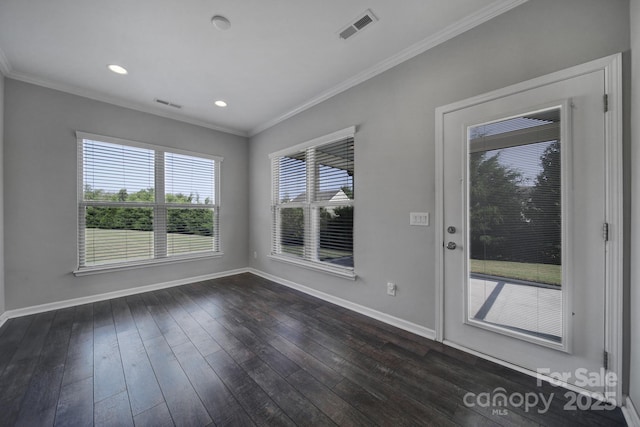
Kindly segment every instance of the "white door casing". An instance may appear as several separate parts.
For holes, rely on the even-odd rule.
[[[537,368],[549,368],[555,372],[567,372],[583,366],[590,371],[602,368],[604,352],[608,353],[608,370],[619,375],[621,367],[622,216],[621,107],[621,55],[619,54],[436,109],[437,193],[438,208],[436,218],[438,312],[436,322],[436,336],[439,340],[533,375]],[[468,252],[467,247],[466,190],[467,134],[469,127],[558,105],[562,112],[563,206],[563,299],[564,320],[561,345],[507,331],[492,331],[467,319]],[[619,380],[615,385],[603,387],[579,387],[621,398],[621,385]],[[609,225],[609,240],[605,244],[602,234],[603,222]],[[458,244],[457,250],[447,250],[444,246],[451,239]],[[457,226],[459,232],[451,235],[445,231],[449,225]],[[605,114],[604,93],[608,99],[608,110]],[[600,260],[583,263],[588,258]],[[584,141],[590,141],[587,148]]]

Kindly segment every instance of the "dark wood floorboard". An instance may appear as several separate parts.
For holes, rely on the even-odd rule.
[[[296,426],[448,426],[625,426],[621,411],[565,411],[566,391],[547,384],[538,387],[534,378],[402,330],[250,274],[234,276],[8,320],[0,330],[0,426],[174,426]],[[553,396],[549,411],[542,414],[543,404],[533,408],[509,407],[499,413],[490,407],[466,407],[463,398],[468,393],[484,393],[503,388],[507,394],[534,392]]]
[[[38,364],[44,343],[56,312],[47,312],[36,315],[26,332],[18,348],[11,358],[0,379],[0,425],[14,426],[19,413],[22,401],[26,393],[33,374]]]
[[[46,338],[40,357],[22,401],[20,410],[15,424],[19,426],[26,426],[53,425],[55,418],[56,409],[63,377],[65,364],[74,316],[74,309],[66,309],[57,311]]]

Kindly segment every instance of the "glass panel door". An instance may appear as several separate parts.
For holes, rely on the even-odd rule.
[[[521,334],[558,343],[563,341],[562,185],[561,160],[561,105],[491,122],[468,127],[468,189],[468,250],[467,322],[504,332]]]
[[[444,343],[460,347],[504,361],[532,372],[563,372],[572,375],[567,382],[597,392],[606,390],[602,384],[583,385],[573,373],[578,368],[597,373],[602,368],[605,330],[606,241],[601,234],[606,217],[606,118],[602,108],[605,74],[602,69],[544,84],[534,83],[525,91],[521,86],[442,107],[441,151],[442,261],[442,334]]]

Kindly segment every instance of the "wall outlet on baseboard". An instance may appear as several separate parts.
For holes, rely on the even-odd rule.
[[[388,282],[387,285],[387,294],[391,296],[396,296],[397,287],[395,283],[391,282]]]
[[[253,254],[254,259],[257,259],[258,255],[257,256],[257,251],[254,251]]]

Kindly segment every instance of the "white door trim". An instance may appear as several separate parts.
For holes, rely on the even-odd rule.
[[[623,305],[622,301],[623,281],[623,242],[624,238],[623,205],[622,140],[622,54],[617,54],[599,59],[550,74],[437,108],[435,114],[436,168],[436,213],[435,218],[436,252],[436,340],[443,343],[444,337],[444,186],[443,174],[444,160],[444,117],[448,113],[507,96],[601,70],[605,71],[605,92],[608,96],[608,111],[605,115],[606,179],[606,219],[609,225],[609,239],[606,253],[605,314],[605,349],[608,353],[609,371],[616,373],[618,380],[615,386],[606,390],[617,399],[618,406],[622,403],[622,346],[623,342],[622,325]],[[529,374],[536,376],[535,371]]]

